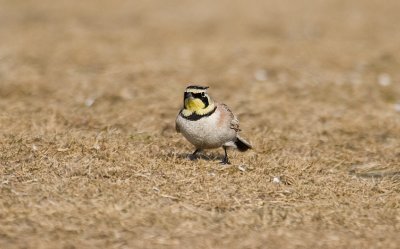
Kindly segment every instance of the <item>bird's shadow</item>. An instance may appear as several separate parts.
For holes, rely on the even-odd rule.
[[[209,153],[202,151],[204,152],[199,152],[194,156],[193,157],[192,153],[177,153],[171,152],[167,153],[169,157],[170,156],[174,156],[177,158],[182,159],[186,159],[192,161],[200,160],[211,161],[222,161],[224,157],[223,155],[216,153],[212,153],[214,152]]]

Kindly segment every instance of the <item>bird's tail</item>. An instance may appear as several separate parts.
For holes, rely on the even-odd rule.
[[[239,136],[237,136],[237,141],[236,139],[235,144],[238,150],[242,152],[249,150],[247,149],[252,149],[252,145],[244,139]]]

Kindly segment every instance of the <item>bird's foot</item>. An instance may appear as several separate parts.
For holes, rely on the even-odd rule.
[[[224,158],[220,163],[223,165],[230,165],[231,164],[229,160],[227,159],[229,158]]]
[[[194,161],[198,159],[197,155],[190,154],[189,157],[188,155],[189,160]]]
[[[201,151],[200,149],[196,149],[193,153],[189,155],[189,159],[192,160],[190,161],[197,160],[198,156],[197,158],[197,153]]]

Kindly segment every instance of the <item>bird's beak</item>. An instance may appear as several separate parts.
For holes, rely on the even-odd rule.
[[[185,99],[190,99],[190,100],[194,99],[192,93],[190,92],[185,92],[185,97],[184,95]]]

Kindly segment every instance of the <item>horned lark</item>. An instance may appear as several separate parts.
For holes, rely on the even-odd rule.
[[[225,104],[214,102],[207,92],[208,87],[198,86],[188,86],[184,93],[184,100],[183,107],[180,111],[176,119],[176,130],[181,133],[191,143],[196,147],[195,152],[190,156],[194,159],[197,153],[205,149],[212,149],[221,147],[224,149],[225,155],[222,164],[229,164],[227,148],[236,148],[240,151],[245,151],[253,147],[245,140],[238,135],[239,130],[239,122],[235,115],[233,114]]]

